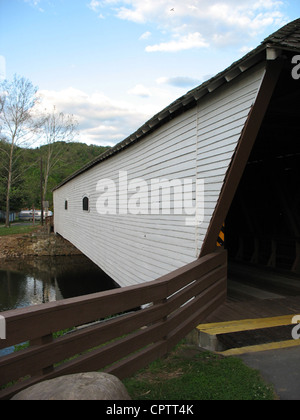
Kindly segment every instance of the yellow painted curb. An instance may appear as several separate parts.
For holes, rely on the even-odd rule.
[[[285,341],[265,344],[259,345],[249,346],[240,348],[236,348],[230,349],[222,352],[218,352],[216,353],[225,356],[234,356],[241,355],[247,353],[260,352],[264,351],[281,349],[293,347],[300,346],[300,340],[287,340],[289,341]]]
[[[242,331],[248,331],[279,326],[292,325],[292,320],[295,315],[288,315],[284,316],[270,318],[250,319],[217,323],[201,324],[196,328],[200,331],[212,335],[224,334]]]

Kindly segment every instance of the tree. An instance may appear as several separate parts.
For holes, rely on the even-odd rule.
[[[16,149],[31,144],[37,129],[36,121],[33,115],[33,109],[37,102],[37,90],[28,79],[15,75],[12,81],[5,80],[0,83],[0,133],[5,142],[9,145],[8,150],[3,150],[7,157],[7,162],[4,169],[7,175],[6,204],[6,227],[9,227],[10,200],[12,187],[14,180],[14,161]]]
[[[43,197],[46,197],[49,177],[52,170],[63,157],[63,142],[65,143],[72,142],[77,133],[76,130],[78,124],[72,115],[66,115],[62,112],[58,113],[54,107],[52,112],[47,114],[42,120],[42,134],[45,140],[46,150],[46,158],[44,164],[44,180]],[[58,147],[60,143],[62,147]]]

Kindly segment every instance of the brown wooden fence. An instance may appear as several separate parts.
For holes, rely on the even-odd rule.
[[[123,379],[168,352],[209,314],[225,300],[227,289],[227,256],[225,251],[220,251],[204,257],[155,281],[143,284],[45,304],[0,313],[6,319],[6,340],[0,340],[0,349],[25,342],[31,343],[28,348],[0,358],[0,399],[8,399],[21,390],[38,382],[63,375],[81,372],[102,370]],[[84,325],[58,338],[53,337],[54,332]],[[94,322],[89,326],[85,325]]]

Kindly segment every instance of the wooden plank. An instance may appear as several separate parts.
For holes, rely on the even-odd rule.
[[[282,315],[288,315],[293,314],[295,315],[300,314],[300,296],[296,296],[294,297],[288,297],[281,299],[276,299],[275,301],[254,299],[249,302],[235,302],[228,300],[216,311],[203,320],[206,323],[214,323],[228,321],[234,321],[238,320],[259,318],[266,317],[272,317]]]
[[[168,353],[167,341],[162,341],[153,344],[146,348],[142,350],[137,354],[131,356],[119,362],[114,364],[110,367],[105,369],[104,372],[114,375],[121,379],[128,377],[146,366],[150,363],[162,357]]]
[[[0,370],[1,374],[0,381],[0,385],[2,385],[40,370],[47,366],[60,362],[72,356],[92,348],[106,343],[112,340],[136,330],[148,324],[156,322],[166,315],[167,307],[159,304],[132,314],[126,315],[89,327],[80,330],[66,335],[48,344],[33,346],[25,350],[6,356],[0,358]]]
[[[211,271],[215,268],[225,264],[227,264],[227,252],[223,250],[222,251],[218,251],[212,254],[211,254],[206,260],[204,256],[201,260],[201,264],[197,265],[196,261],[190,265],[191,268],[193,264],[193,268],[188,273],[187,271],[183,272],[183,270],[178,269],[178,275],[172,279],[169,283],[168,288],[169,296],[177,291],[176,290],[180,289],[186,285],[187,283],[202,277]]]
[[[194,311],[178,326],[173,329],[169,334],[167,338],[168,347],[168,351],[171,351],[174,346],[182,339],[188,335],[196,326],[199,319],[204,319],[221,305],[226,299],[226,291],[222,290],[206,304],[199,306],[198,305],[194,307]]]
[[[25,380],[19,380],[16,384],[2,390],[0,390],[0,401],[4,400],[8,400],[12,398],[15,395],[23,390],[40,382],[44,379],[41,375],[40,377],[36,377]]]
[[[0,342],[0,349],[29,340],[45,336],[57,331],[62,330],[87,323],[119,313],[131,310],[140,306],[167,296],[167,286],[159,282],[150,284],[135,286],[130,286],[127,288],[93,294],[82,297],[63,300],[21,309],[4,312],[1,314],[6,318],[7,339]]]
[[[101,369],[111,365],[108,369],[123,376],[131,373],[159,355],[164,354],[178,340],[196,326],[198,322],[224,300],[226,295],[226,261],[226,252],[222,251],[202,258],[157,280],[145,285],[132,286],[121,290],[105,292],[92,295],[14,311],[5,312],[9,322],[15,329],[9,340],[31,339],[36,333],[29,330],[36,326],[40,334],[31,347],[21,352],[0,358],[1,385],[15,379],[23,378],[29,374],[34,376],[0,392],[0,399],[7,399],[17,392],[42,380],[47,380],[61,375]],[[153,306],[84,329],[52,341],[52,333],[45,337],[45,331],[51,332],[83,319],[89,322],[97,315],[109,314],[143,303],[149,303],[154,302]],[[56,367],[52,365],[75,354],[79,356]],[[170,300],[166,298],[177,292]],[[98,346],[94,350],[88,351],[94,346]],[[43,325],[38,328],[39,322]],[[19,332],[22,327],[25,331]],[[190,300],[195,295],[194,299]]]
[[[221,294],[225,297],[227,292],[226,287],[226,278],[221,278],[220,280],[207,289],[173,313],[169,316],[167,321],[168,329],[170,332],[177,329],[185,320],[192,316],[200,309],[210,304],[213,299],[218,295]]]
[[[56,331],[65,329],[91,322],[111,315],[117,313],[121,313],[142,305],[165,298],[172,294],[179,288],[183,287],[190,282],[206,273],[216,266],[223,263],[227,253],[217,253],[213,255],[205,257],[201,260],[198,260],[159,279],[148,284],[136,286],[131,286],[121,289],[93,294],[78,298],[74,298],[1,313],[6,318],[7,336],[6,342],[0,342],[0,348],[8,347],[19,343],[48,335]]]
[[[82,372],[95,371],[102,369],[109,365],[150,344],[161,341],[166,332],[166,326],[163,322],[143,330],[141,330],[117,341],[100,348],[87,353],[56,368],[52,374],[46,376],[49,378],[53,378],[59,376]]]
[[[36,362],[36,359],[32,370],[31,373],[30,371],[31,376],[44,375],[53,371],[54,369],[53,365],[49,359],[42,365],[44,366],[39,367]],[[53,343],[53,335],[51,334],[46,336],[30,341],[30,346],[33,347],[37,346],[42,347],[43,347],[48,344]],[[19,371],[18,375],[21,376]],[[1,364],[1,359],[0,362]]]
[[[117,343],[113,343],[100,350],[95,350],[88,354],[80,357],[55,368],[53,372],[47,374],[42,376],[37,376],[6,389],[0,392],[0,400],[10,398],[18,392],[25,388],[33,385],[41,381],[49,380],[59,376],[77,373],[100,370],[105,366],[118,360],[119,356],[123,357],[152,342],[153,337],[157,341],[142,353],[135,356],[131,356],[127,362],[123,360],[122,364],[127,365],[127,371],[134,372],[141,362],[141,368],[150,361],[154,360],[161,355],[165,354],[167,346],[165,342],[160,341],[159,337],[165,333],[161,328],[153,327],[127,338],[122,339]],[[135,357],[137,360],[137,365],[135,365]],[[115,365],[114,370],[120,365]],[[113,371],[109,367],[107,371]]]
[[[203,292],[210,287],[218,282],[222,278],[226,278],[227,274],[227,266],[222,266],[210,272],[201,278],[201,280],[197,280],[174,295],[168,300],[167,304],[168,308],[168,312],[171,313],[185,303],[189,301],[189,300]]]

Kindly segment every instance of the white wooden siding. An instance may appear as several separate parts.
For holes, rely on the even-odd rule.
[[[209,224],[217,203],[222,189],[226,174],[230,164],[251,108],[254,103],[258,93],[265,71],[265,66],[259,65],[253,70],[245,74],[232,84],[228,84],[204,98],[198,105],[197,120],[197,179],[204,179],[205,187],[205,218],[203,223],[197,229],[197,244],[198,252],[200,253]]]
[[[209,95],[200,102],[198,106],[167,123],[140,141],[71,180],[54,192],[54,213],[55,231],[71,242],[97,264],[121,286],[131,285],[155,279],[196,259],[199,255],[205,234],[218,199],[228,167],[250,110],[255,99],[265,70],[260,66]],[[199,226],[186,226],[186,215],[165,214],[123,215],[99,215],[95,207],[100,194],[97,190],[97,182],[102,179],[111,179],[118,185],[120,171],[128,171],[128,181],[142,177],[149,185],[152,178],[182,179],[205,179],[205,221]],[[88,195],[90,202],[90,211],[86,212],[82,210],[82,198]],[[120,192],[120,202],[124,202],[125,194]],[[65,210],[65,200],[68,200],[68,210]]]

